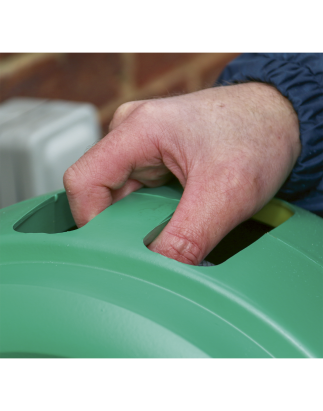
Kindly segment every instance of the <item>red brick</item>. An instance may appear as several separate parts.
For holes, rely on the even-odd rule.
[[[121,63],[120,54],[108,53],[71,53],[58,58],[55,54],[45,57],[44,60],[37,62],[32,66],[10,74],[0,79],[0,101],[15,96],[25,96],[42,98],[63,99],[74,101],[85,101],[93,103],[99,107],[105,104],[118,95],[120,86]]]
[[[207,88],[212,87],[221,73],[225,65],[221,64],[221,66],[217,65],[210,67],[209,67],[201,73],[201,84],[202,88]]]
[[[18,53],[0,53],[0,60],[1,62],[5,60],[9,57],[16,55],[18,55]]]
[[[182,80],[178,82],[173,84],[168,87],[166,87],[167,94],[171,96],[174,95],[178,95],[188,93],[187,81]],[[166,94],[165,96],[167,96]]]
[[[225,55],[221,54],[218,59],[214,61],[214,64],[203,70],[200,75],[201,77],[201,82],[202,88],[208,88],[213,86],[216,81],[227,64],[235,58],[239,54],[235,53],[229,53]]]
[[[142,86],[152,80],[182,64],[193,59],[200,54],[194,53],[135,53],[135,68],[134,66],[135,74],[135,82],[138,86]]]
[[[165,83],[164,87],[161,91],[150,93],[145,94],[144,99],[159,98],[168,97],[183,94],[188,92],[188,89],[187,84],[185,80],[181,80],[171,83],[167,84]]]

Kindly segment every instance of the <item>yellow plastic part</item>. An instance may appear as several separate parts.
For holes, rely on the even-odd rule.
[[[261,210],[252,217],[252,219],[271,226],[273,227],[277,227],[286,221],[295,214],[286,204],[281,201],[277,199],[272,199],[268,204],[264,206]]]

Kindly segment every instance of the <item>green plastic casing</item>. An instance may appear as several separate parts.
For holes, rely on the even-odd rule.
[[[91,358],[114,357],[220,357],[224,358],[257,357],[323,357],[323,219],[294,206],[275,200],[277,204],[289,214],[289,218],[258,240],[223,263],[212,267],[200,267],[183,264],[150,251],[145,245],[156,237],[169,220],[183,192],[175,184],[153,189],[141,189],[109,207],[79,230],[66,231],[75,225],[64,190],[28,200],[0,210],[0,357],[64,357]]]

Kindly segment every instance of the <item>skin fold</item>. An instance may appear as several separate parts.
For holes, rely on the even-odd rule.
[[[164,184],[175,175],[184,188],[183,196],[171,220],[160,235],[148,246],[151,250],[184,263],[196,265],[210,252],[223,237],[237,225],[252,216],[272,198],[288,177],[301,151],[298,118],[290,102],[273,87],[266,84],[254,82],[243,84],[207,89],[189,94],[161,99],[131,102],[121,105],[117,110],[110,125],[110,132],[65,172],[64,183],[73,216],[78,227],[83,226],[110,205],[143,186],[156,187]]]

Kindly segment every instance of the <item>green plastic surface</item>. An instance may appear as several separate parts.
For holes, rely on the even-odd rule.
[[[175,210],[182,192],[175,184],[154,189],[141,189],[108,208],[82,228],[69,231],[75,224],[69,208],[65,192],[61,191],[28,200],[0,210],[0,357],[244,357],[323,357],[323,219],[296,207],[275,200],[275,209],[280,205],[290,211],[290,218],[223,263],[212,267],[196,267],[183,264],[152,252],[145,246],[161,231]]]

